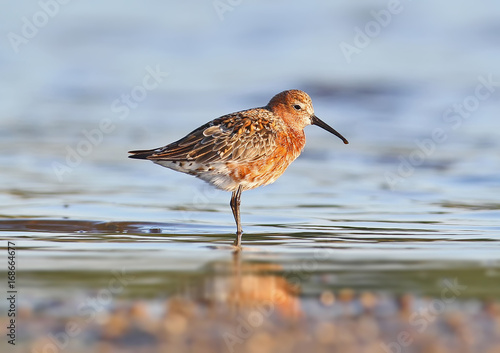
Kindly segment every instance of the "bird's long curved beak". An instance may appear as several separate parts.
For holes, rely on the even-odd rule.
[[[333,134],[340,138],[344,143],[344,144],[348,144],[349,142],[339,133],[334,129],[327,124],[316,116],[312,114],[311,119],[311,124],[316,125]]]

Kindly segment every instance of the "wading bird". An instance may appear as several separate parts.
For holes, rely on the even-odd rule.
[[[305,92],[298,90],[288,90],[275,95],[266,106],[228,114],[211,121],[193,131],[181,139],[163,147],[147,150],[130,151],[130,158],[151,160],[155,163],[168,168],[195,176],[220,189],[232,192],[230,204],[237,228],[235,246],[240,248],[242,232],[240,217],[240,199],[242,191],[273,183],[300,154],[305,145],[304,129],[308,124],[316,125],[339,137],[346,145],[348,141],[339,133],[315,115],[310,97]]]

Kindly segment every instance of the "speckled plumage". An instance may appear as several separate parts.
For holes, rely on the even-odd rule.
[[[226,115],[213,120],[196,129],[180,140],[156,149],[131,151],[130,158],[147,159],[171,169],[193,175],[211,184],[220,189],[233,192],[231,205],[238,227],[238,240],[242,236],[239,221],[239,196],[241,192],[274,182],[300,154],[305,144],[304,126],[315,124],[335,134],[347,143],[342,136],[315,116],[310,97],[304,92],[297,90],[290,90],[276,94],[265,107],[246,110]]]

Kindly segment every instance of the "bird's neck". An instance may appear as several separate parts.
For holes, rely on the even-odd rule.
[[[286,130],[281,136],[280,143],[286,147],[288,151],[295,155],[296,158],[301,152],[304,147],[306,142],[305,135],[303,129],[296,129],[290,126],[286,126]]]

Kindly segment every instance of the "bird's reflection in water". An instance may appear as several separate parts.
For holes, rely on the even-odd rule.
[[[243,261],[241,252],[235,252],[231,262],[213,264],[215,272],[215,277],[205,279],[203,287],[203,299],[214,306],[222,306],[227,308],[229,313],[237,314],[251,310],[255,310],[267,316],[274,313],[279,317],[290,319],[296,319],[301,316],[300,301],[298,295],[301,289],[296,285],[291,283],[284,277],[282,266],[274,263],[256,262]]]

